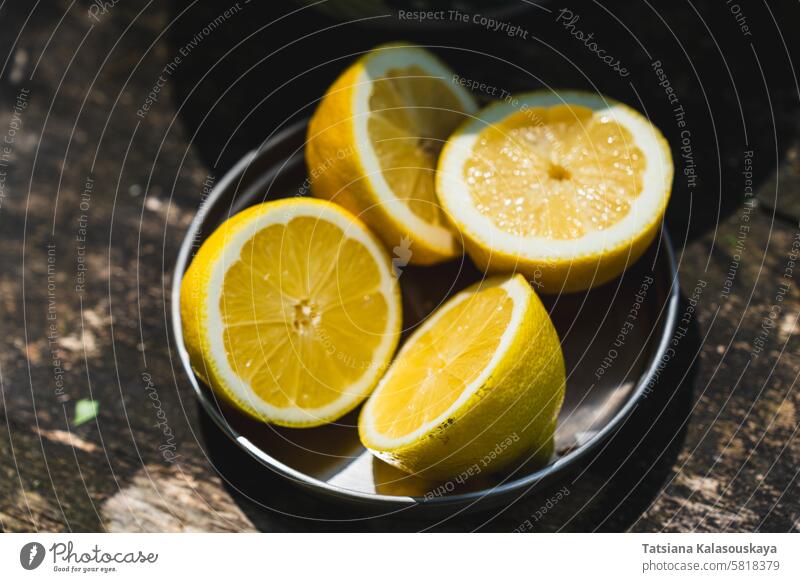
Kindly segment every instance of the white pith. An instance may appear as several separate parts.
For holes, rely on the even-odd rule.
[[[667,200],[673,171],[671,157],[658,130],[644,117],[636,111],[598,95],[570,92],[553,93],[544,91],[519,95],[517,104],[502,102],[489,106],[461,128],[450,140],[441,156],[437,176],[437,193],[443,205],[459,227],[483,246],[501,253],[539,260],[567,259],[599,254],[629,243],[647,226],[660,218]],[[632,201],[628,214],[618,222],[605,230],[591,231],[581,238],[570,240],[560,240],[544,237],[515,235],[496,226],[492,220],[476,209],[464,177],[464,168],[481,131],[491,125],[495,125],[523,107],[547,107],[561,104],[573,104],[588,107],[598,114],[607,115],[631,132],[634,144],[640,148],[647,160],[642,179],[642,192]]]
[[[508,350],[523,321],[524,313],[530,305],[531,290],[526,280],[520,276],[513,276],[498,286],[505,290],[513,302],[512,315],[495,352],[486,367],[463,391],[453,404],[439,416],[422,425],[412,432],[397,438],[390,438],[376,430],[372,416],[372,409],[382,390],[392,377],[392,367],[387,371],[363,409],[361,426],[365,439],[369,446],[380,451],[394,450],[418,441],[433,430],[462,407],[488,379]],[[393,361],[399,363],[417,338],[421,336],[437,324],[441,317],[461,303],[475,294],[467,290],[456,295],[419,327],[406,342]],[[483,282],[489,285],[496,279],[488,279]]]
[[[367,58],[357,78],[353,97],[354,131],[357,144],[360,144],[361,160],[366,174],[381,204],[390,215],[403,224],[406,228],[443,254],[452,254],[461,245],[456,243],[453,233],[448,228],[427,222],[418,216],[400,199],[393,192],[383,175],[378,157],[371,144],[368,131],[368,122],[370,115],[369,99],[372,92],[372,80],[384,78],[388,69],[408,67],[414,65],[418,66],[431,75],[447,83],[460,102],[463,110],[468,113],[473,113],[478,109],[472,97],[462,86],[452,83],[453,73],[428,52],[413,46],[393,46],[377,50]]]
[[[211,269],[206,296],[207,327],[206,331],[211,355],[218,375],[224,384],[240,402],[266,418],[294,424],[307,424],[330,418],[362,398],[384,369],[379,365],[366,370],[364,375],[336,400],[322,407],[305,409],[299,407],[287,408],[276,407],[264,401],[253,391],[248,382],[238,376],[230,364],[225,350],[223,336],[224,326],[219,308],[225,272],[240,259],[242,247],[260,230],[274,224],[286,224],[295,217],[310,217],[334,224],[344,232],[346,237],[360,242],[373,257],[381,273],[380,292],[385,296],[388,311],[387,324],[379,344],[373,354],[373,361],[382,363],[388,358],[394,339],[394,331],[399,329],[399,313],[394,299],[396,280],[390,271],[388,261],[382,251],[360,225],[354,222],[341,210],[333,208],[332,204],[319,201],[303,201],[295,204],[278,207],[256,216],[246,224],[240,226],[226,241],[225,249]]]

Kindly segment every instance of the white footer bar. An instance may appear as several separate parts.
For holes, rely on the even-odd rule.
[[[242,580],[324,580],[328,582],[434,582],[438,580],[498,582],[501,577],[511,580],[575,580],[579,576],[616,581],[657,579],[686,580],[800,580],[800,536],[787,534],[359,534],[7,534],[0,536],[0,580],[78,579],[83,580],[186,580],[188,576],[223,582]]]

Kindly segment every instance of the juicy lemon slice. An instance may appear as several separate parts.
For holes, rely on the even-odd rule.
[[[519,274],[506,278],[487,279],[456,295],[434,313],[407,341],[361,412],[358,428],[363,444],[384,460],[408,472],[431,478],[447,478],[478,465],[480,471],[495,472],[523,456],[545,461],[552,454],[555,423],[563,400],[565,387],[565,366],[558,336],[547,312],[527,281]]]
[[[515,101],[492,104],[463,126],[450,138],[440,158],[436,193],[466,239],[467,250],[479,266],[493,270],[520,270],[547,292],[576,291],[599,285],[619,275],[627,266],[639,258],[658,232],[670,193],[674,166],[668,144],[657,128],[635,110],[600,95],[575,92],[537,92],[520,95]]]
[[[470,94],[454,81],[453,73],[428,51],[412,45],[388,44],[374,49],[347,69],[327,91],[309,125],[306,158],[314,196],[336,201],[363,219],[390,248],[399,247],[412,263],[429,264],[451,258],[460,252],[461,244],[440,206],[435,191],[435,170],[440,150],[445,140],[460,123],[477,108]]]
[[[196,373],[221,397],[255,418],[285,426],[316,426],[342,417],[369,394],[386,368],[396,348],[401,324],[400,292],[385,249],[356,218],[334,204],[309,198],[294,198],[256,205],[229,219],[204,242],[185,275],[181,287],[181,314],[186,347]]]

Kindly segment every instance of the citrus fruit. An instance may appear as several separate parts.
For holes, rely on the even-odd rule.
[[[264,203],[247,209],[226,221],[203,243],[184,276],[181,287],[181,314],[185,345],[195,372],[218,396],[255,418],[285,426],[317,426],[334,420],[354,408],[373,389],[395,351],[401,326],[401,307],[398,285],[386,250],[364,225],[343,209],[331,203],[310,198],[295,198]]]
[[[524,277],[517,274],[484,280],[452,297],[409,337],[360,414],[359,433],[363,444],[385,461],[407,472],[430,478],[446,478],[468,471],[489,473],[499,470],[523,456],[545,461],[552,454],[555,423],[563,400],[565,387],[565,366],[558,336],[545,308]]]
[[[670,150],[660,131],[637,111],[601,95],[579,92],[539,91],[490,105],[452,134],[439,159],[436,194],[465,238],[466,249],[478,266],[491,271],[520,271],[536,283],[537,289],[550,293],[579,291],[610,281],[641,256],[659,229],[672,187],[673,165]]]
[[[446,138],[477,107],[469,93],[455,81],[453,73],[431,53],[413,45],[395,43],[377,47],[351,65],[330,87],[313,115],[308,130],[306,156],[312,192],[315,196],[337,202],[365,221],[389,248],[399,247],[415,264],[430,264],[451,258],[461,252],[461,243],[440,207],[435,192],[435,170],[440,149]]]

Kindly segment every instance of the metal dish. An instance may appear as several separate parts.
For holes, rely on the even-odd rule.
[[[176,263],[172,294],[172,327],[180,359],[199,402],[225,435],[264,467],[321,496],[389,512],[414,506],[425,508],[498,504],[518,497],[575,469],[622,423],[636,405],[654,386],[675,327],[679,293],[677,271],[670,240],[664,232],[641,259],[618,279],[587,293],[543,297],[562,339],[568,374],[566,397],[556,434],[556,453],[547,466],[537,468],[521,465],[501,475],[482,475],[436,483],[408,476],[373,457],[360,445],[355,427],[357,411],[330,425],[313,429],[286,429],[256,422],[219,403],[212,392],[194,376],[182,338],[179,298],[181,279],[195,251],[222,221],[246,207],[273,198],[307,194],[306,171],[303,156],[306,122],[297,123],[270,138],[259,150],[249,153],[217,183],[188,229]],[[442,297],[472,283],[480,274],[467,259],[425,269],[407,267],[402,276],[405,328],[421,320]]]

